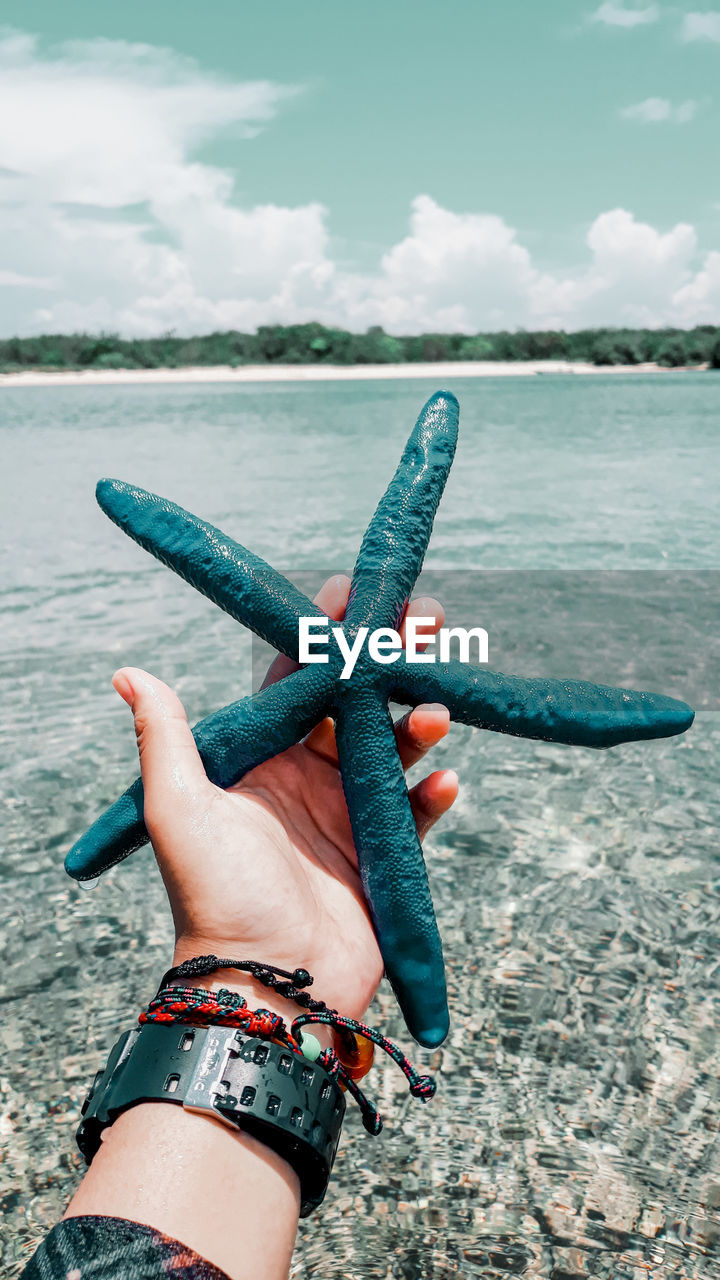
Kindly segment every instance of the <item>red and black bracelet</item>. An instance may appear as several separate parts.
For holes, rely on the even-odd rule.
[[[260,962],[223,959],[209,955],[191,959],[165,972],[157,993],[139,1019],[140,1023],[185,1023],[203,1026],[220,1025],[242,1028],[247,1034],[283,1043],[294,1053],[318,1062],[359,1104],[365,1129],[374,1136],[382,1130],[382,1120],[377,1110],[356,1084],[372,1066],[375,1044],[389,1055],[407,1078],[412,1096],[427,1102],[435,1095],[436,1085],[432,1076],[419,1074],[396,1044],[376,1030],[357,1020],[343,1016],[323,1002],[312,998],[305,989],[314,983],[306,969],[297,968],[292,973]],[[262,984],[307,1010],[294,1019],[289,1030],[281,1016],[263,1008],[251,1011],[242,995],[225,989],[214,992],[192,987],[174,985],[177,980],[205,976],[225,967],[247,972]],[[335,1047],[322,1049],[315,1038],[301,1032],[310,1023],[333,1027]]]

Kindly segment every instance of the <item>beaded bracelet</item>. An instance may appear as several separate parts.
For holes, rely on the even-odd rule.
[[[304,989],[312,985],[313,979],[306,969],[299,968],[290,973],[274,966],[254,961],[228,960],[209,955],[191,959],[165,972],[156,995],[139,1018],[139,1022],[175,1022],[242,1027],[247,1034],[277,1041],[286,1045],[292,1052],[319,1063],[358,1103],[366,1131],[376,1136],[382,1130],[382,1120],[377,1110],[358,1087],[357,1080],[363,1078],[372,1064],[375,1045],[379,1046],[402,1070],[408,1081],[411,1095],[427,1103],[434,1095],[437,1086],[432,1076],[419,1074],[398,1047],[379,1032],[354,1019],[345,1017],[321,1001],[313,999]],[[224,988],[214,992],[192,987],[172,985],[179,979],[204,976],[227,967],[248,972],[262,984],[307,1010],[294,1019],[289,1030],[281,1016],[266,1009],[249,1010],[246,1000],[240,995]],[[322,1048],[315,1037],[301,1029],[312,1023],[333,1027],[335,1048]]]

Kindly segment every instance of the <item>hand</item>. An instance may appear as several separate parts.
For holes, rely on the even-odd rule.
[[[175,964],[200,953],[264,961],[289,970],[302,965],[315,977],[312,995],[349,1016],[361,1019],[377,988],[384,968],[363,893],[337,762],[332,720],[325,720],[301,743],[251,771],[226,792],[207,779],[180,700],[166,685],[143,671],[125,667],[112,678],[115,688],[133,710],[145,795],[145,821],[170,900],[176,931]],[[419,761],[449,730],[449,714],[444,707],[436,704],[418,706],[395,726],[398,749],[405,768]],[[433,772],[409,791],[421,838],[455,801],[458,785],[454,771]],[[251,1004],[273,1008],[291,1019],[299,1010],[234,970],[215,975],[215,982],[243,991]],[[314,601],[329,618],[342,620],[350,587],[349,578],[335,577],[326,582]],[[435,600],[421,599],[410,605],[408,613],[434,617],[436,630],[443,624],[444,612]],[[266,683],[280,679],[296,666],[279,656],[269,670]]]
[[[290,970],[302,965],[314,975],[313,995],[352,1017],[361,1018],[379,983],[383,965],[362,891],[336,757],[332,722],[322,722],[305,741],[253,770],[226,792],[209,783],[179,699],[168,687],[143,671],[127,668],[116,673],[113,684],[134,712],[145,796],[145,820],[169,896],[176,927],[175,964],[194,955],[211,953],[228,958],[260,960]],[[251,1135],[198,1112],[146,1101],[128,1109],[109,1130],[65,1216],[102,1215],[143,1222],[192,1248],[235,1280],[261,1275],[273,1280],[288,1276],[299,1211],[300,1186],[297,1174],[284,1159]],[[448,732],[449,715],[443,706],[423,706],[402,719],[396,729],[398,748],[407,768]],[[457,793],[457,776],[450,771],[431,774],[409,792],[421,836],[451,806]],[[197,984],[231,986],[243,994],[251,1008],[267,1007],[291,1022],[299,1008],[237,971],[227,970]],[[335,621],[343,617],[350,584],[345,577],[327,581],[315,603]],[[444,611],[433,601],[423,600],[409,608],[442,624]],[[284,658],[277,658],[267,680],[281,679],[293,666]],[[323,1044],[331,1043],[329,1027],[312,1027]],[[228,1187],[240,1189],[228,1211]],[[257,1223],[272,1222],[272,1232],[257,1232]]]

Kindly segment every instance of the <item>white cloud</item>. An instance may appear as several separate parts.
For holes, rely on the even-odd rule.
[[[453,214],[425,196],[414,201],[409,235],[384,256],[379,274],[372,278],[335,281],[342,289],[336,297],[351,324],[380,323],[395,333],[435,328],[469,331],[502,327],[577,327],[596,324],[658,325],[678,320],[692,322],[693,288],[700,291],[697,304],[704,317],[714,305],[720,321],[720,289],[715,290],[714,277],[704,286],[696,266],[697,242],[693,226],[680,223],[664,234],[620,208],[596,217],[586,236],[587,264],[573,273],[547,273],[533,266],[530,254],[504,220],[490,215]]]
[[[720,252],[714,251],[707,254],[703,266],[683,287],[678,290],[674,300],[679,323],[683,324],[718,323],[720,318]]]
[[[471,316],[482,314],[486,327],[499,327],[514,323],[513,317],[525,307],[536,276],[528,251],[516,241],[516,233],[499,216],[487,214],[457,214],[441,207],[425,194],[413,200],[409,235],[384,254],[376,277],[349,276],[336,282],[338,296],[342,299],[350,320],[356,325],[379,323],[395,331],[464,328]]]
[[[50,278],[46,278],[23,275],[17,272],[10,270],[0,270],[0,287],[8,287],[46,289],[54,287],[55,282]]]
[[[163,49],[104,40],[67,44],[46,57],[32,38],[14,34],[0,41],[0,270],[14,272],[10,285],[52,278],[57,286],[37,315],[17,301],[18,321],[7,316],[13,301],[5,301],[5,324],[22,323],[28,330],[40,327],[111,326],[143,333],[166,327],[207,327],[226,309],[232,323],[253,323],[274,298],[292,308],[294,293],[312,293],[326,268],[324,211],[318,203],[288,210],[271,206],[242,210],[234,202],[231,175],[193,158],[199,142],[231,127],[240,137],[255,133],[292,91],[268,82],[231,83],[202,73],[194,63]]]
[[[589,21],[627,28],[654,23],[658,20],[660,13],[658,6],[653,4],[640,8],[628,8],[620,3],[616,3],[611,0],[606,0],[590,17]]]
[[[720,13],[716,12],[691,12],[684,15],[681,33],[681,38],[687,42],[702,40],[708,40],[720,43]]]
[[[627,106],[621,110],[620,114],[623,118],[633,120],[646,124],[651,123],[670,122],[680,124],[688,123],[693,119],[697,112],[699,104],[694,100],[687,100],[675,106],[668,98],[650,97],[638,103]]]
[[[30,38],[14,35],[0,42],[0,277],[3,333],[108,329],[133,334],[206,332],[216,328],[254,329],[259,323],[316,319],[357,329],[380,323],[393,332],[614,324],[720,322],[720,253],[700,255],[693,227],[684,223],[662,232],[620,208],[601,213],[587,232],[584,262],[573,271],[541,271],[515,230],[493,211],[457,213],[424,194],[412,201],[407,234],[386,250],[374,272],[359,273],[333,260],[323,205],[240,207],[229,172],[198,160],[197,143],[231,127],[241,136],[267,123],[289,92],[266,82],[235,84],[202,73],[195,64],[166,51],[106,41],[67,45],[47,57]]]
[[[637,221],[629,211],[617,209],[600,215],[591,226],[586,241],[592,257],[589,266],[574,280],[568,299],[572,309],[588,323],[655,325],[672,322],[678,319],[676,295],[692,281],[697,249],[696,233],[691,225],[680,223],[664,234],[648,224]],[[720,296],[717,310],[720,316]]]

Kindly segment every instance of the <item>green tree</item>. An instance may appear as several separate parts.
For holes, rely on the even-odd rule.
[[[402,344],[400,340],[386,333],[381,326],[371,326],[364,335],[359,335],[354,346],[355,359],[357,363],[372,364],[398,363],[402,362],[404,353]]]
[[[655,357],[658,364],[664,367],[677,367],[684,366],[687,362],[687,352],[684,339],[679,335],[667,339],[660,347]]]
[[[477,335],[473,337],[465,338],[459,348],[457,358],[466,361],[480,361],[493,359],[494,353],[494,348],[492,342],[487,338],[481,335]]]
[[[171,332],[152,338],[124,339],[115,334],[50,334],[29,338],[13,337],[0,341],[0,367],[7,369],[38,368],[128,368],[180,367],[190,365],[238,365],[256,362],[353,364],[493,359],[506,361],[556,358],[593,361],[599,365],[632,364],[656,360],[666,367],[705,364],[718,367],[719,328],[707,324],[691,330],[602,328],[573,331],[503,331],[495,333],[435,333],[394,337],[377,325],[360,334],[311,322],[305,324],[260,326],[254,335],[233,330],[183,337]]]
[[[618,349],[617,340],[610,334],[606,333],[596,338],[591,344],[588,355],[592,363],[601,366],[624,364],[622,352]]]

